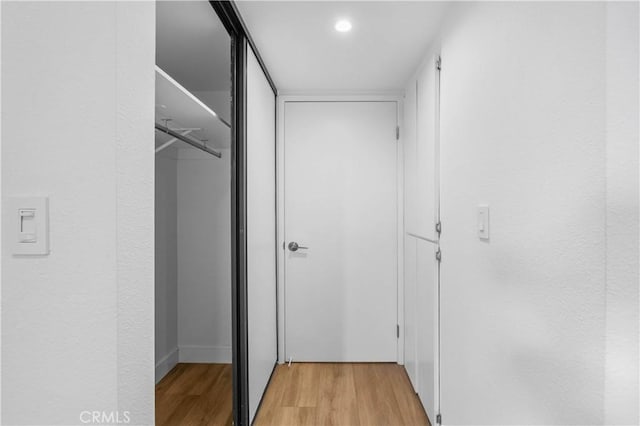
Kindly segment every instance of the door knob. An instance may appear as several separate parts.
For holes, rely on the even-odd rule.
[[[293,241],[288,244],[288,247],[290,251],[294,252],[300,249],[308,249],[308,247],[300,246],[299,246],[297,242],[293,242]]]

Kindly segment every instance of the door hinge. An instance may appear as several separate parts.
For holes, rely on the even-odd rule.
[[[442,419],[441,414],[437,414],[436,419],[436,423],[439,425],[443,424],[442,423]]]
[[[441,58],[439,55],[436,59],[435,63],[436,67],[437,70],[441,70],[441,65],[442,63]]]
[[[396,140],[399,140],[400,136],[400,127],[398,126],[396,126]]]
[[[400,336],[400,329],[398,324],[397,323],[396,330],[397,338],[401,337]]]
[[[440,221],[438,221],[435,226],[435,229],[439,237],[440,237],[442,230],[442,226]]]
[[[440,249],[439,247],[435,254],[436,260],[439,262],[441,262],[442,256],[442,254]]]

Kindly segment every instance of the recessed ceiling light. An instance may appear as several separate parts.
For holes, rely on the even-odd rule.
[[[350,21],[346,20],[340,20],[338,21],[337,21],[334,27],[336,31],[341,32],[347,32],[351,30],[352,29],[352,25]]]

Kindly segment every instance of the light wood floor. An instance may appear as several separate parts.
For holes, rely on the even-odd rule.
[[[343,363],[295,363],[290,366],[284,365],[277,366],[254,422],[254,426],[306,426],[310,425],[357,426],[425,426],[430,424],[402,366],[394,364],[374,363],[353,364]],[[156,426],[195,425],[232,425],[232,373],[230,364],[179,364],[156,385]]]
[[[355,364],[311,363],[297,363],[290,366],[278,365],[263,400],[255,421],[254,426],[295,426],[318,425],[353,426],[412,426],[431,425],[417,396],[414,392],[403,367],[396,364],[372,363]]]
[[[179,364],[156,385],[155,395],[156,405],[156,425],[161,426],[192,425],[206,425],[215,426],[232,424],[232,368],[230,364]]]

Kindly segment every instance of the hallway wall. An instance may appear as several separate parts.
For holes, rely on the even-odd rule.
[[[606,78],[606,118],[607,122],[606,135],[606,189],[607,205],[606,218],[607,248],[606,315],[605,424],[640,424],[640,393],[638,387],[639,369],[639,287],[639,174],[640,116],[639,53],[640,31],[638,22],[640,11],[639,2],[619,3],[607,3]]]
[[[2,187],[3,207],[8,196],[47,195],[50,201],[50,256],[16,257],[3,245],[2,257],[2,424],[78,424],[84,410],[118,413],[121,420],[127,410],[132,424],[154,424],[153,374],[153,240],[154,155],[153,148],[154,50],[154,2],[2,2]],[[3,211],[3,229],[15,225],[15,216]]]
[[[441,140],[442,158],[442,348],[442,412],[444,424],[570,424],[637,423],[638,382],[637,365],[637,246],[638,201],[637,126],[627,131],[617,147],[616,159],[631,158],[624,165],[631,184],[620,176],[615,183],[623,192],[614,194],[615,200],[626,200],[617,226],[624,243],[611,238],[606,222],[619,209],[611,209],[608,179],[613,162],[607,163],[615,122],[608,122],[607,50],[607,8],[604,3],[461,3],[443,28],[441,38],[442,68]],[[618,315],[616,348],[634,350],[636,363],[626,362],[625,377],[618,375],[616,385],[610,381],[611,347],[604,346],[611,326],[608,315],[621,309],[627,314]],[[604,407],[610,389],[605,382],[628,392],[623,414],[610,417],[612,403]],[[477,239],[477,205],[490,204],[490,241]],[[623,257],[628,267],[623,282],[613,283],[607,258]],[[618,90],[637,87],[637,70],[619,73]],[[616,40],[637,34],[637,12]],[[637,68],[637,43],[631,51],[613,53],[634,59]],[[637,113],[637,100],[624,104]],[[614,285],[622,290],[618,297]]]

